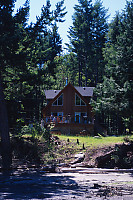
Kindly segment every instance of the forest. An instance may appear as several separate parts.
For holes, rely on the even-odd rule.
[[[41,112],[42,108],[46,103],[44,93],[44,89],[64,89],[66,77],[74,86],[91,86],[95,87],[94,97],[91,103],[95,113],[95,121],[103,125],[107,130],[109,135],[114,135],[131,134],[133,129],[133,103],[132,99],[133,95],[133,7],[133,1],[127,1],[124,10],[116,14],[112,21],[108,24],[108,10],[103,7],[101,0],[96,0],[93,5],[92,0],[78,0],[78,4],[74,6],[74,12],[72,18],[72,24],[69,28],[68,34],[69,44],[66,44],[67,48],[67,52],[65,55],[62,49],[62,39],[58,30],[58,24],[64,22],[67,11],[64,5],[64,0],[57,3],[55,10],[51,10],[50,0],[47,0],[45,5],[41,8],[41,15],[37,17],[35,23],[28,23],[29,16],[30,2],[26,0],[24,5],[19,8],[16,13],[13,12],[15,7],[15,0],[1,0],[0,3],[0,121],[1,149],[3,161],[3,167],[8,168],[11,162],[10,149],[10,134],[18,134],[18,130],[22,129],[24,124],[28,124],[32,122],[40,123],[41,118]]]

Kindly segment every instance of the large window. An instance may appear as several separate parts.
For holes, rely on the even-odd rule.
[[[87,123],[87,120],[86,122],[87,118],[87,113],[85,112],[75,112],[75,122],[78,123]]]
[[[81,113],[79,112],[75,112],[75,121],[76,123],[80,123],[80,121]]]
[[[63,94],[61,94],[53,103],[52,105],[55,106],[62,106],[63,104]]]
[[[78,106],[85,106],[86,105],[84,101],[76,94],[75,95],[75,105]]]

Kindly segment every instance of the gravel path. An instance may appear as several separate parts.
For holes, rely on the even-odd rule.
[[[28,199],[32,199],[61,200],[70,200],[74,199],[79,200],[85,200],[89,199],[98,200],[104,199],[109,200],[133,200],[133,173],[129,173],[105,172],[107,173],[101,171],[96,173],[93,170],[88,172],[83,171],[79,171],[63,173],[44,173],[44,171],[25,170],[25,171],[21,170],[17,170],[8,177],[6,177],[0,174],[0,199],[21,199],[19,200]]]

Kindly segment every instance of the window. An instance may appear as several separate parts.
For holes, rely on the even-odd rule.
[[[75,112],[75,122],[78,123],[87,123],[87,113],[85,112]]]
[[[81,113],[79,112],[75,112],[75,121],[76,123],[80,123],[80,121]]]
[[[53,106],[57,106],[57,100],[53,102]]]
[[[80,98],[76,93],[76,105],[80,105]]]
[[[63,95],[62,95],[57,99],[58,101],[58,105],[63,105]]]
[[[58,112],[57,115],[59,118],[61,122],[63,118],[63,112]]]
[[[54,101],[52,105],[55,106],[62,106],[63,104],[63,94],[61,95]]]
[[[85,106],[86,105],[84,101],[76,94],[75,95],[75,105],[78,106]]]

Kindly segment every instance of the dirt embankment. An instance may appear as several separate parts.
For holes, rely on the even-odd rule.
[[[117,144],[112,146],[108,146],[99,148],[94,148],[96,149],[89,150],[86,152],[84,162],[92,167],[114,169],[112,168],[128,169],[133,168],[133,142],[129,143]]]
[[[72,146],[70,146],[75,144],[65,143],[56,138],[57,139],[53,140],[55,147],[54,149],[48,149],[46,144],[35,141],[31,141],[30,139],[23,141],[24,140],[19,141],[19,139],[12,141],[13,161],[14,166],[17,166],[17,169],[14,168],[11,173],[10,176],[6,177],[0,172],[0,199],[42,199],[61,200],[65,199],[67,200],[76,199],[83,200],[92,199],[99,200],[106,199],[110,200],[133,199],[133,173],[129,172],[123,173],[113,172],[98,171],[88,168],[85,170],[82,166],[82,170],[76,171],[76,168],[69,167],[76,172],[62,173],[58,172],[54,173],[48,173],[46,172],[52,172],[56,169],[53,164],[53,168],[52,169],[50,165],[46,167],[44,166],[42,157],[44,152],[49,154],[53,156],[53,161],[47,160],[48,163],[55,164],[58,161],[65,162],[65,165],[70,166],[78,164],[89,167],[98,167],[119,168],[119,166],[126,166],[123,164],[127,163],[128,168],[132,168],[133,158],[133,143],[131,142],[123,144],[118,144],[114,146],[108,146],[100,148],[86,149],[86,152],[78,153],[78,157],[74,157],[76,152]],[[58,163],[56,166],[62,165]],[[63,158],[61,161],[61,157]]]
[[[124,168],[129,168],[127,169],[133,168],[133,142],[131,141],[122,144],[118,144],[107,146],[101,147],[89,148],[89,147],[84,150],[80,149],[77,149],[77,145],[74,142],[66,141],[67,142],[60,140],[57,136],[52,138],[52,146],[47,144],[47,142],[42,142],[38,140],[34,140],[29,138],[25,139],[14,138],[12,141],[13,162],[13,166],[22,165],[24,164],[40,166],[43,165],[49,165],[60,166],[63,162],[64,164],[65,165],[70,166],[73,164],[82,166],[87,167],[108,168],[108,169],[119,168],[123,169]],[[82,152],[83,156],[81,156],[75,160],[75,154],[79,153],[80,150]]]

